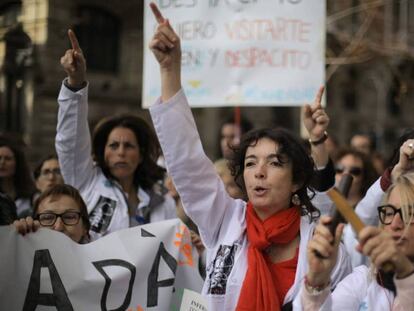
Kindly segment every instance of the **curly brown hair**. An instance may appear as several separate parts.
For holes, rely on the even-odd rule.
[[[266,128],[250,131],[241,137],[241,141],[238,147],[233,148],[234,152],[234,158],[230,161],[229,166],[237,184],[242,190],[246,198],[248,200],[243,177],[245,157],[246,153],[248,147],[256,145],[259,140],[263,138],[268,138],[278,144],[278,153],[292,164],[292,169],[293,183],[300,185],[300,188],[295,192],[299,197],[301,203],[303,215],[309,215],[312,221],[320,216],[320,212],[311,202],[314,192],[310,185],[314,172],[314,164],[313,160],[302,145],[299,139],[294,136],[290,131],[282,128],[276,128],[270,129]]]

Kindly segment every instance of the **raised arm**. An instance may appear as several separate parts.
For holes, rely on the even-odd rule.
[[[308,132],[311,151],[311,155],[315,163],[315,173],[310,185],[313,188],[319,192],[327,191],[330,188],[335,184],[335,172],[333,164],[329,157],[328,151],[324,143],[327,138],[327,133],[326,131],[329,124],[329,118],[322,106],[321,101],[325,87],[320,87],[313,103],[305,105],[302,110],[302,118],[304,126]],[[329,204],[321,203],[327,201],[324,199],[318,198],[318,195],[313,201],[322,212],[329,211],[332,205],[327,202]]]
[[[150,5],[158,22],[158,26],[151,42],[150,46],[160,66],[162,89],[161,100],[150,108],[151,117],[165,157],[167,169],[172,178],[183,203],[184,208],[189,217],[197,224],[202,238],[207,247],[212,247],[228,229],[241,231],[242,228],[230,228],[228,221],[234,217],[244,220],[244,202],[231,199],[227,193],[224,186],[213,165],[204,152],[193,116],[184,93],[181,89],[180,70],[181,61],[180,40],[171,27],[167,19],[162,16],[155,4]],[[236,209],[237,204],[241,207]]]
[[[61,169],[65,182],[83,191],[88,184],[93,175],[93,163],[91,155],[91,146],[90,135],[87,118],[88,112],[88,91],[86,79],[86,62],[76,37],[73,31],[69,30],[68,35],[72,48],[67,50],[60,60],[62,66],[68,77],[63,82],[58,99],[59,105],[57,131],[56,140],[55,142]]]
[[[161,82],[162,89],[161,90],[161,97],[162,101],[166,101],[174,96],[181,88],[181,51],[180,40],[170,25],[169,20],[164,18],[155,3],[150,3],[150,7],[158,23],[158,26],[149,46],[157,60],[160,66]]]
[[[68,77],[68,86],[79,89],[84,87],[86,82],[86,61],[84,57],[75,33],[69,29],[68,32],[68,36],[71,43],[71,49],[69,49],[65,52],[64,56],[61,57],[60,62]]]
[[[323,142],[326,138],[326,131],[329,124],[329,118],[322,106],[321,102],[324,91],[324,87],[322,85],[319,89],[314,101],[312,104],[306,104],[303,109],[303,122],[306,129],[308,133],[311,146],[311,154],[317,167],[324,167],[328,164],[329,157],[328,153]]]

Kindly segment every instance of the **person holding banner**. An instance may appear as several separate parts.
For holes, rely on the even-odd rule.
[[[33,219],[31,216],[14,221],[13,224],[18,232],[23,235],[36,231],[41,227],[47,228],[64,233],[75,242],[82,244],[88,243],[90,239],[89,233],[90,225],[86,205],[79,193],[76,189],[69,185],[63,184],[58,184],[41,193],[39,197],[35,201],[33,213]]]
[[[303,284],[301,297],[303,310],[309,311],[316,310],[409,310],[414,310],[414,298],[412,291],[414,284],[414,172],[398,176],[387,192],[385,200],[386,204],[377,207],[379,219],[381,224],[379,228],[368,226],[361,230],[359,234],[359,243],[358,250],[365,255],[370,257],[373,267],[370,269],[363,265],[355,268],[353,272],[337,285],[335,289],[331,295],[331,273],[336,261],[337,249],[341,236],[343,225],[338,226],[335,237],[333,237],[326,225],[330,221],[329,217],[322,217],[320,223],[316,228],[314,236],[308,246],[308,260],[309,270]],[[392,264],[396,271],[389,273],[383,271],[382,266],[386,263]],[[315,250],[322,254],[326,258],[315,257]]]
[[[61,65],[69,77],[63,81],[58,100],[59,108],[56,141],[56,148],[63,177],[66,182],[79,190],[87,205],[91,223],[91,238],[95,239],[115,231],[133,226],[169,219],[176,218],[175,205],[173,200],[161,185],[164,177],[165,170],[156,164],[159,154],[159,147],[155,134],[146,121],[137,116],[129,114],[111,117],[101,121],[94,130],[93,139],[91,143],[87,119],[88,111],[88,84],[86,80],[86,62],[74,32],[69,29],[68,33],[72,48],[67,51],[61,59]]]
[[[207,296],[210,310],[287,310],[299,292],[301,282],[306,272],[306,246],[312,235],[314,225],[313,221],[320,213],[312,204],[308,195],[308,187],[314,171],[314,163],[300,142],[289,131],[282,129],[258,129],[243,136],[231,162],[234,177],[248,198],[248,202],[230,197],[215,169],[203,150],[194,120],[181,85],[181,57],[180,40],[166,19],[162,15],[155,4],[151,2],[151,8],[159,24],[149,45],[160,65],[162,94],[157,103],[149,109],[163,152],[168,170],[180,195],[187,214],[197,225],[202,239],[207,249],[207,274],[202,293]],[[314,105],[306,107],[306,127],[316,148],[325,138],[326,115],[319,103],[324,89],[320,89]],[[345,252],[340,252],[333,278],[334,285],[351,271]]]

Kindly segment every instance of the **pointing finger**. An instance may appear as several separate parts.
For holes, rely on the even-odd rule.
[[[162,14],[157,6],[154,2],[151,2],[150,5],[151,11],[152,9],[153,14],[156,19],[158,23],[158,24],[162,24],[164,21],[165,20]]]
[[[320,108],[321,106],[321,102],[325,87],[323,86],[321,86],[318,91],[317,95],[315,99],[315,107],[312,108],[316,109],[314,108]]]
[[[79,43],[75,34],[70,28],[68,31],[68,35],[71,43],[72,49],[78,52],[82,51],[81,50]]]

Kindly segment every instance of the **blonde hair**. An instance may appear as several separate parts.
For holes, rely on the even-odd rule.
[[[387,204],[391,193],[394,190],[398,191],[398,195],[400,196],[400,206],[404,221],[405,225],[404,229],[403,236],[406,235],[413,218],[414,210],[414,172],[413,172],[403,174],[396,178],[396,179],[387,190],[384,196],[382,204]],[[369,281],[374,281],[379,270],[373,265],[371,265],[370,272],[368,276]],[[385,226],[380,222],[378,227],[382,228]]]
[[[414,172],[409,172],[411,173],[406,173],[399,176],[392,184],[387,191],[385,195],[385,201],[388,202],[390,194],[394,190],[398,191],[398,194],[400,198],[400,206],[404,221],[405,225],[405,230],[408,230],[409,226],[413,222],[414,208]]]

